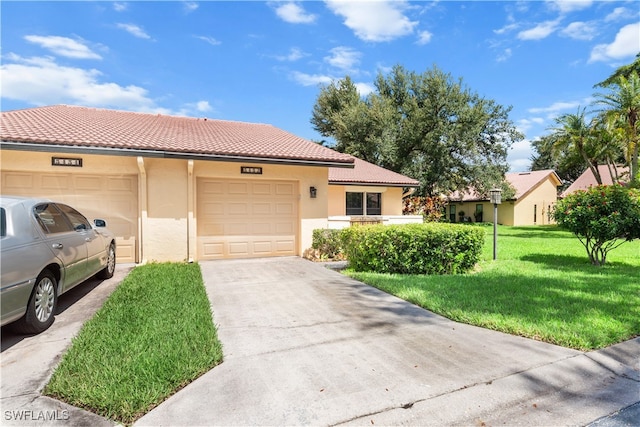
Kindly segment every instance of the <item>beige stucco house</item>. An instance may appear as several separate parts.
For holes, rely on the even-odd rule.
[[[504,225],[516,226],[527,225],[541,225],[553,223],[551,212],[558,199],[557,187],[561,185],[561,180],[553,170],[543,170],[539,171],[509,173],[505,174],[505,178],[513,187],[516,191],[514,197],[508,201],[503,199],[498,208],[497,222]],[[494,205],[487,199],[479,196],[472,191],[460,195],[456,194],[450,197],[447,212],[449,221],[454,222],[468,221],[473,222],[493,222],[494,218],[493,212]],[[464,216],[460,217],[460,212],[464,212]]]
[[[419,187],[419,181],[383,168],[360,159],[353,157],[354,163],[354,168],[329,168],[328,204],[329,228],[337,229],[346,227],[354,223],[377,223],[388,224],[421,223],[424,219],[419,215],[403,215],[402,211],[404,190]]]
[[[329,169],[354,168],[354,158],[293,135],[270,125],[128,112],[73,106],[58,105],[1,113],[0,141],[1,194],[47,197],[69,203],[91,218],[104,218],[117,237],[119,262],[203,260],[220,258],[301,255],[311,244],[312,229],[328,227]]]
[[[103,218],[117,237],[118,262],[174,261],[300,255],[311,246],[312,230],[318,228],[340,228],[362,218],[389,223],[421,221],[421,217],[402,217],[402,187],[416,187],[416,181],[296,136],[270,125],[128,112],[74,106],[59,105],[0,113],[0,192],[4,194],[45,197],[68,203],[91,218]],[[347,211],[347,204],[352,207],[360,195],[363,211]]]

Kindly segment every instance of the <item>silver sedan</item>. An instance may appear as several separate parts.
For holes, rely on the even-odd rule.
[[[115,270],[116,250],[115,237],[107,230],[105,221],[96,219],[92,225],[81,213],[67,205],[44,199],[27,198],[10,196],[0,196],[1,299],[1,326],[13,322],[17,331],[24,333],[38,333],[46,329],[53,323],[58,296],[96,274],[103,279],[112,277]]]

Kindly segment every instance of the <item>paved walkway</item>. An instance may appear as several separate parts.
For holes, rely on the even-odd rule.
[[[599,351],[586,353],[453,322],[298,257],[269,259],[201,262],[202,269],[214,316],[224,348],[225,362],[183,389],[138,421],[136,426],[216,425],[585,425],[640,401],[640,338]]]

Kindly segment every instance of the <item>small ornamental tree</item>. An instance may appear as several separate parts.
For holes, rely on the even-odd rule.
[[[434,197],[415,196],[411,197],[407,197],[403,199],[403,215],[422,215],[425,222],[435,222],[442,221],[444,216],[444,212],[446,205],[446,200],[439,197]]]
[[[573,232],[585,247],[592,265],[601,266],[605,264],[608,252],[625,242],[640,238],[640,191],[618,185],[592,187],[587,190],[574,192],[558,202],[555,208],[554,216],[559,226]]]

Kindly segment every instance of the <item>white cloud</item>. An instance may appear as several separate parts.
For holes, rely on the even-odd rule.
[[[102,57],[89,49],[86,45],[78,41],[66,37],[54,36],[46,36],[28,35],[23,38],[30,42],[41,46],[57,55],[71,58],[82,59],[102,59]]]
[[[120,23],[116,24],[117,28],[123,29],[131,34],[136,37],[146,39],[151,39],[151,37],[140,27],[134,24],[131,24]]]
[[[147,90],[136,85],[122,86],[116,83],[101,81],[102,73],[95,69],[84,69],[58,65],[53,58],[43,57],[24,58],[14,54],[8,54],[0,68],[0,74],[2,82],[2,97],[27,102],[34,105],[73,104],[101,107],[114,107],[137,111],[154,112],[167,114],[171,111],[158,107],[148,95]]]
[[[540,23],[534,27],[530,29],[522,31],[518,33],[517,38],[521,40],[538,40],[546,38],[556,30],[559,22],[557,19],[553,21],[547,21]]]
[[[360,62],[361,53],[349,47],[339,46],[330,50],[331,55],[324,58],[324,60],[332,66],[346,72],[351,72],[355,71],[354,67],[358,65]]]
[[[637,15],[637,11],[635,14],[624,7],[617,7],[610,13],[605,17],[604,21],[607,22],[612,22],[627,18],[630,16]]]
[[[506,48],[496,59],[497,62],[503,62],[509,59],[512,55],[512,49],[510,48]]]
[[[621,28],[617,34],[614,41],[609,44],[601,44],[597,45],[592,49],[589,62],[615,60],[635,56],[640,50],[640,22],[627,25]]]
[[[561,34],[570,38],[578,40],[592,40],[597,34],[597,25],[593,22],[583,22],[577,21],[571,23],[561,31]]]
[[[528,139],[524,139],[513,144],[508,153],[507,160],[510,166],[510,172],[517,172],[529,170],[531,163],[530,159],[533,153],[530,141]]]
[[[195,2],[191,1],[183,1],[183,4],[184,10],[186,13],[190,13],[198,9],[199,8],[199,4]]]
[[[507,24],[501,28],[493,31],[495,34],[499,34],[499,35],[510,32],[518,28],[520,24],[513,22],[509,24]]]
[[[588,105],[593,99],[588,98],[581,101],[561,101],[555,102],[547,107],[541,107],[529,108],[527,111],[533,114],[542,114],[546,113],[546,119],[552,119],[556,117],[560,114],[571,110],[575,110],[582,105]]]
[[[326,0],[327,7],[334,13],[344,18],[344,24],[354,32],[356,36],[365,41],[376,42],[389,41],[413,33],[414,28],[419,22],[410,20],[402,13],[408,6],[405,1],[392,1],[388,0],[363,2],[359,1],[337,0]]]
[[[548,5],[553,9],[558,11],[562,13],[567,13],[585,9],[591,6],[594,0],[547,0]]]
[[[516,124],[519,131],[526,134],[530,130],[535,127],[544,125],[545,119],[538,117],[534,117],[526,119],[520,119]]]
[[[222,42],[212,37],[208,36],[194,36],[197,38],[204,41],[209,44],[213,45],[214,46],[222,44]]]
[[[418,33],[418,39],[417,44],[422,45],[428,44],[431,41],[433,34],[428,31],[425,30]]]
[[[300,49],[296,47],[292,47],[287,55],[278,55],[274,58],[280,61],[294,62],[306,56],[309,56],[305,52]]]
[[[375,87],[372,85],[368,83],[354,83],[355,86],[358,92],[361,97],[365,97],[371,93],[375,91]]]
[[[114,2],[113,5],[114,10],[118,12],[122,12],[128,9],[128,4],[124,2]]]
[[[208,112],[213,110],[208,101],[200,101],[196,103],[196,109],[200,112]]]
[[[279,3],[272,3],[275,7],[276,14],[283,20],[286,22],[298,24],[300,23],[304,24],[308,23],[312,23],[316,20],[316,16],[312,14],[307,13],[298,3],[294,2],[289,2],[283,3],[277,2]]]
[[[291,74],[292,79],[303,86],[314,86],[322,84],[330,84],[334,78],[324,75],[312,74],[314,75],[294,71]]]

